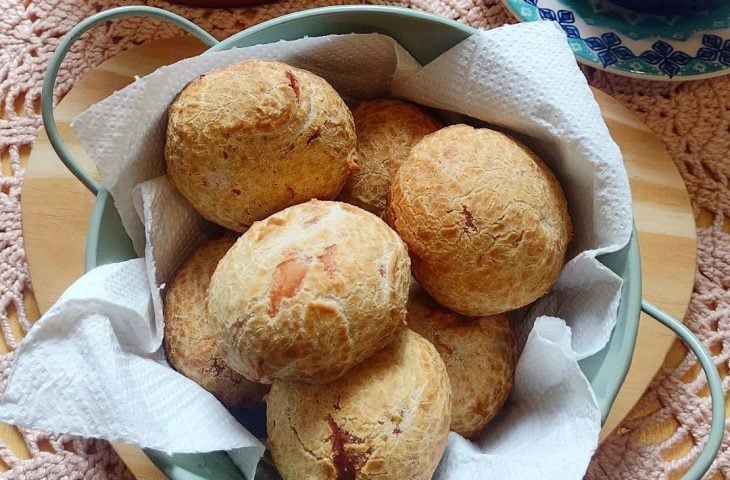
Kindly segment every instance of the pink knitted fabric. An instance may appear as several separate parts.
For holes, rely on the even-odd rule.
[[[591,83],[617,98],[636,113],[662,138],[688,186],[697,213],[713,220],[698,230],[698,273],[686,323],[712,351],[728,391],[730,344],[730,230],[724,219],[730,217],[730,197],[728,187],[730,167],[730,77],[678,84],[669,84],[631,80],[585,68]],[[40,87],[48,59],[62,35],[84,17],[101,10],[128,3],[121,0],[0,0],[0,225],[0,324],[7,345],[12,351],[19,341],[10,329],[9,312],[15,312],[24,333],[31,327],[23,301],[23,292],[31,287],[23,247],[20,222],[20,201],[23,173],[20,152],[27,152],[41,127],[39,108]],[[698,374],[694,357],[688,354],[680,362],[667,362],[641,401],[614,435],[605,441],[593,460],[586,478],[674,478],[693,463],[708,432],[710,405],[703,374]],[[4,473],[8,478],[130,478],[130,474],[107,442],[21,430],[31,458],[25,461],[0,442],[0,459],[11,469]],[[65,61],[55,86],[58,99],[92,67],[132,45],[181,33],[176,28],[147,19],[132,18],[97,27],[79,42]],[[147,4],[167,8],[192,20],[221,39],[252,25],[284,13],[313,7],[357,1],[291,0],[242,9],[207,9],[180,7],[163,1],[148,0]],[[423,9],[485,29],[514,21],[497,0],[379,0],[371,3],[393,4]],[[646,442],[646,433],[655,424],[670,419],[678,425],[673,434],[659,443]],[[707,478],[730,478],[730,457],[727,434],[724,448]],[[0,358],[0,390],[12,363],[12,352]],[[679,448],[689,439],[694,446],[686,453]]]
[[[725,393],[730,389],[730,257],[730,192],[728,182],[730,175],[730,75],[711,80],[672,84],[634,80],[594,71],[587,74],[592,85],[608,92],[642,117],[648,126],[662,138],[686,184],[698,218],[709,218],[708,225],[697,228],[697,269],[694,289],[685,323],[711,351],[723,379]],[[587,478],[677,478],[692,464],[709,432],[710,402],[705,377],[699,371],[695,357],[689,354],[680,363],[666,362],[635,409],[612,436],[605,441],[594,458]],[[706,478],[730,478],[729,427],[726,419],[725,437],[721,452]],[[653,425],[672,419],[679,425],[673,434],[659,443],[646,443]],[[688,438],[694,446],[686,455],[678,456],[682,445]]]

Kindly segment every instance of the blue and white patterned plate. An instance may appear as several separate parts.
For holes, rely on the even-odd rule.
[[[553,21],[565,31],[568,41],[578,60],[582,63],[620,75],[656,80],[692,80],[712,77],[730,73],[730,2],[709,10],[688,15],[660,16],[638,13],[614,4],[608,0],[502,0],[508,8],[520,21]]]

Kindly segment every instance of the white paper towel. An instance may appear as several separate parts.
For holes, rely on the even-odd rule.
[[[264,446],[240,425],[217,399],[192,381],[170,369],[154,336],[151,294],[144,259],[136,259],[96,268],[74,283],[34,326],[18,348],[15,365],[7,384],[0,412],[1,419],[20,426],[127,442],[168,452],[192,452],[239,449],[248,457],[257,458],[263,454]]]
[[[215,228],[199,215],[187,201],[172,185],[166,175],[141,183],[132,192],[132,202],[140,220],[144,225],[145,243],[144,254],[148,279],[152,297],[154,316],[152,338],[158,347],[162,341],[164,323],[161,291],[185,259],[190,255],[206,240],[210,238]]]
[[[564,38],[550,23],[528,23],[477,33],[423,68],[390,38],[374,34],[310,38],[205,55],[160,69],[98,104],[74,121],[74,129],[96,163],[139,254],[147,254],[146,269],[140,259],[88,273],[74,288],[86,294],[70,301],[67,293],[38,324],[18,351],[18,361],[0,409],[0,419],[33,427],[125,441],[168,451],[188,452],[247,447],[241,454],[253,464],[261,448],[244,430],[230,424],[231,419],[206,403],[213,398],[160,361],[161,303],[158,292],[180,261],[209,228],[164,179],[163,141],[167,106],[188,80],[215,67],[247,58],[278,59],[321,74],[348,99],[395,95],[431,106],[463,113],[512,130],[544,157],[564,186],[576,232],[569,260],[552,292],[521,314],[527,324],[537,317],[517,369],[516,386],[507,409],[477,446],[452,434],[435,479],[484,478],[485,472],[495,471],[494,478],[578,478],[583,474],[597,442],[601,416],[591,391],[576,362],[603,347],[613,327],[621,280],[594,259],[597,254],[618,250],[628,242],[631,231],[630,194],[619,151],[608,134],[596,104]],[[169,402],[141,402],[147,388],[168,393],[168,384],[176,387],[174,416]],[[132,323],[126,297],[140,298]],[[40,403],[39,389],[55,400],[52,408]],[[68,354],[79,360],[59,369]],[[111,293],[98,291],[100,285],[114,285]],[[152,426],[139,418],[159,418]],[[73,379],[73,369],[83,370],[83,375]],[[126,386],[127,377],[140,382]],[[91,346],[96,354],[85,357]]]

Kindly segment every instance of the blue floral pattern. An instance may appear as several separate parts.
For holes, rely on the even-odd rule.
[[[578,28],[574,25],[575,19],[573,12],[566,10],[558,10],[557,13],[550,9],[544,8],[539,8],[539,16],[544,20],[550,20],[558,23],[565,32],[568,38],[580,38],[580,34]]]
[[[622,41],[614,32],[608,32],[598,37],[589,37],[584,39],[585,43],[593,50],[597,52],[597,55],[603,66],[606,67],[615,63],[619,60],[628,60],[635,56],[629,48],[621,45]]]
[[[591,52],[604,68],[618,64],[637,71],[647,70],[646,66],[656,72],[672,78],[681,73],[685,75],[701,73],[708,69],[730,67],[730,40],[714,34],[703,34],[702,45],[694,56],[687,52],[682,51],[662,40],[658,40],[652,44],[651,48],[636,54],[629,46],[624,45],[620,36],[610,31],[597,36],[582,37],[573,12],[569,10],[545,8],[539,5],[539,0],[521,0],[534,8],[540,19],[555,22],[563,29],[569,40],[581,42],[591,50],[572,44],[575,51]],[[720,65],[712,67],[713,61]]]
[[[665,73],[671,78],[679,72],[682,66],[686,64],[693,58],[683,52],[674,50],[672,46],[662,40],[655,42],[652,46],[652,50],[647,50],[638,56],[651,65],[657,65],[660,70]]]
[[[718,60],[722,65],[730,66],[730,39],[724,41],[723,44],[722,38],[716,35],[710,35],[704,34],[702,41],[703,47],[700,48],[697,53],[697,57],[705,60],[712,61]]]

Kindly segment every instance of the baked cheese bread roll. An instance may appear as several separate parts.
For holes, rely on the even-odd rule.
[[[451,430],[467,438],[477,438],[487,424],[501,409],[508,397],[513,385],[515,369],[518,357],[515,336],[505,315],[501,314],[484,317],[466,317],[437,304],[413,281],[409,297],[407,318],[408,326],[428,340],[435,346],[444,361],[449,377],[452,391]]]
[[[316,479],[322,480],[360,479],[365,480],[430,480],[444,450],[449,429],[451,400],[448,376],[442,360],[434,347],[418,334],[405,328],[395,341],[353,369],[340,379],[327,385],[310,385],[275,381],[267,398],[268,445],[278,470],[284,480]]]
[[[288,206],[315,198],[332,199],[338,195],[350,171],[355,166],[356,140],[352,115],[341,97],[324,79],[307,71],[279,62],[256,60],[247,60],[212,71],[195,79],[186,86],[170,107],[166,136],[165,155],[168,176],[174,185],[204,218],[241,233],[254,222]]]
[[[441,128],[440,122],[415,104],[395,99],[378,99],[360,102],[352,111],[357,135],[357,147],[358,169],[352,173],[346,182],[339,199],[363,208],[379,216],[383,214],[386,206],[386,200],[391,184],[392,178],[408,155],[412,146],[421,140],[424,136]]]
[[[459,313],[470,316],[485,316],[516,309],[532,302],[547,292],[561,271],[572,229],[564,194],[554,175],[542,161],[524,145],[505,134],[485,128],[477,129],[464,124],[445,128],[425,137],[413,147],[408,158],[396,174],[391,188],[387,219],[407,244],[411,257],[413,274],[421,286],[439,303]]]
[[[219,263],[209,288],[208,309],[218,328],[220,344],[228,364],[251,381],[269,383],[276,379],[314,383],[325,383],[334,380],[390,342],[404,325],[410,276],[407,250],[398,235],[376,216],[346,203],[313,201],[290,207],[255,224],[242,236]]]

